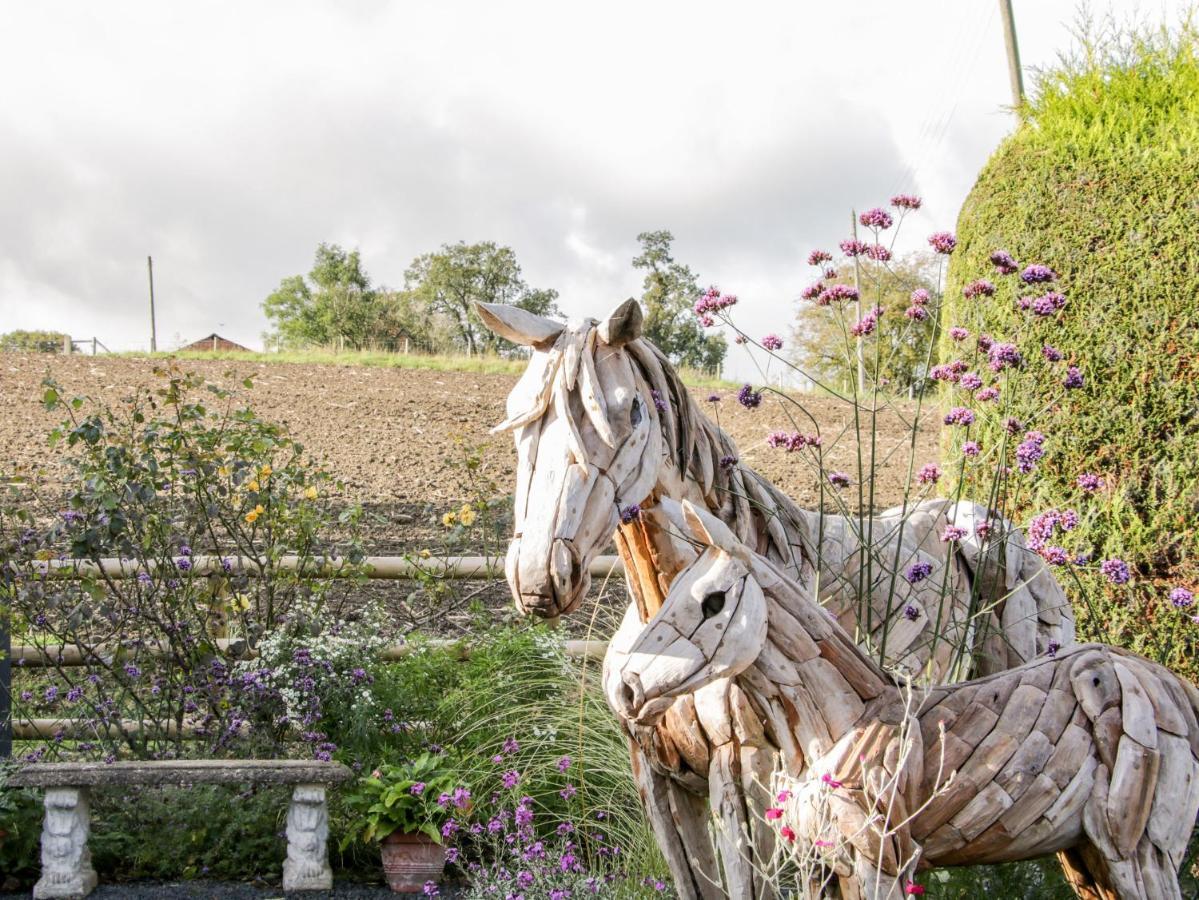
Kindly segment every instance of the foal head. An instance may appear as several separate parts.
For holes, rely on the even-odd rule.
[[[699,544],[702,553],[676,576],[661,609],[643,628],[619,663],[619,677],[623,683],[616,701],[620,715],[637,724],[653,724],[680,694],[693,692],[718,679],[735,677],[751,665],[762,651],[767,633],[767,605],[761,586],[752,573],[750,552],[720,519],[686,501],[682,505],[684,534]]]
[[[504,569],[515,600],[522,611],[550,618],[573,611],[589,590],[589,565],[610,539],[623,513],[646,500],[656,483],[664,452],[658,405],[661,401],[647,382],[634,354],[654,352],[640,338],[643,313],[635,300],[627,300],[601,322],[585,318],[564,325],[511,306],[479,304],[479,316],[495,333],[534,350],[529,367],[509,396],[506,420],[493,431],[513,430],[519,457],[513,531]]]

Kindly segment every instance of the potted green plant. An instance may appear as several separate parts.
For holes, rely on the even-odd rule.
[[[443,756],[424,753],[409,763],[381,766],[359,781],[346,802],[357,814],[356,826],[342,840],[342,849],[356,838],[380,843],[384,872],[391,890],[400,893],[419,893],[427,882],[440,880],[446,859],[442,828],[455,814],[469,809],[470,792],[458,783],[453,770]]]

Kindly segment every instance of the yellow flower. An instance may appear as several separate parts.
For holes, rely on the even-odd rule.
[[[426,558],[424,559],[430,558],[431,554],[430,550],[426,549],[422,549],[419,554],[421,558]]]
[[[473,524],[476,518],[476,511],[468,504],[464,504],[458,512],[459,521],[465,526],[469,527]]]
[[[263,506],[259,504],[252,510],[245,515],[246,522],[253,524],[265,510]]]
[[[268,464],[263,466],[260,471],[260,476],[263,480],[269,478],[273,471],[272,467]]]
[[[229,467],[225,465],[221,465],[223,466],[218,467],[217,472],[220,476],[224,477],[228,477],[230,475],[231,471]]]
[[[456,522],[456,514],[452,511],[451,511],[444,514],[442,518],[442,524],[446,527],[450,527]]]
[[[239,593],[232,596],[229,600],[229,607],[235,611],[246,611],[250,609],[251,603],[250,598],[244,594]]]
[[[247,485],[247,489],[252,492],[257,492],[260,488],[259,482],[256,480],[251,480]]]
[[[318,489],[314,486],[310,486],[305,489],[303,496],[310,500],[315,500],[318,496]]]

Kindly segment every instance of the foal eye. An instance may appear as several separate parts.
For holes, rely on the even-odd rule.
[[[704,598],[701,605],[703,616],[705,620],[713,617],[721,612],[724,606],[726,597],[724,592],[715,591],[707,594]]]
[[[635,397],[630,409],[630,423],[633,428],[639,425],[642,420],[642,412],[640,400]]]

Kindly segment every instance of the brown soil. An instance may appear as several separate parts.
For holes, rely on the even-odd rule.
[[[515,380],[514,376],[354,366],[190,360],[181,365],[223,386],[234,387],[250,376],[254,387],[239,392],[263,419],[285,423],[313,456],[346,485],[349,496],[367,507],[366,542],[369,553],[385,555],[429,548],[434,553],[502,553],[510,525],[500,520],[486,545],[473,533],[468,543],[450,544],[439,517],[471,494],[462,463],[466,448],[483,444],[481,473],[503,498],[513,491],[515,455],[509,435],[489,436],[488,429],[503,418],[505,398]],[[125,398],[135,386],[151,386],[162,379],[152,371],[164,361],[121,357],[53,357],[11,354],[0,356],[0,474],[41,469],[52,483],[58,474],[45,437],[59,418],[41,407],[42,379],[50,372],[67,395],[85,395],[109,403]],[[818,503],[817,478],[800,456],[767,447],[765,437],[772,430],[813,430],[796,411],[793,425],[782,402],[766,394],[759,410],[745,410],[727,389],[718,404],[706,403],[711,391],[695,389],[696,398],[718,418],[739,444],[742,458],[808,508]],[[373,582],[353,589],[363,599],[376,595],[394,614],[396,631],[429,630],[451,634],[469,632],[480,604],[491,618],[515,615],[503,583],[463,582],[454,585],[449,595],[435,599],[413,583]],[[875,481],[875,508],[899,503],[908,466],[909,418],[915,409],[907,403],[880,418],[876,439],[881,466]],[[857,465],[852,416],[846,405],[826,397],[802,395],[795,399],[821,425],[827,467],[855,474]],[[917,440],[916,466],[936,457],[936,421],[924,414]],[[620,582],[592,587],[599,606],[619,608],[624,603]],[[856,484],[844,499],[856,507]],[[579,619],[571,630],[585,629],[587,621]]]
[[[461,463],[465,447],[485,444],[483,469],[505,495],[513,489],[515,455],[508,435],[489,436],[488,428],[503,419],[505,398],[515,380],[512,376],[358,366],[190,360],[181,365],[224,386],[236,386],[248,375],[255,385],[241,393],[262,418],[283,423],[361,502],[391,506],[449,505],[469,494]],[[26,469],[46,463],[46,433],[57,421],[40,407],[41,381],[49,371],[68,394],[82,394],[108,402],[120,400],[133,386],[155,384],[153,369],[163,361],[121,357],[48,357],[9,353],[0,358],[0,470]],[[738,443],[742,461],[754,467],[806,507],[818,504],[817,475],[800,457],[767,447],[765,437],[772,429],[814,431],[804,415],[768,394],[758,410],[747,410],[736,402],[734,391],[720,391],[721,403],[706,403],[711,391],[697,388],[692,392],[707,410],[712,410]],[[912,404],[904,401],[892,411],[880,413],[875,438],[881,466],[874,482],[874,507],[882,508],[899,502],[908,467]],[[821,425],[827,468],[856,474],[856,435],[850,407],[843,402],[824,396],[797,395],[796,402]],[[915,466],[937,458],[937,423],[926,408],[917,437]],[[856,504],[857,486],[846,492],[851,507]],[[869,421],[863,421],[863,434],[869,435]]]

